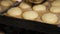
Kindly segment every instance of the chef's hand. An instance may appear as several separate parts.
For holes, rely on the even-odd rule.
[[[22,2],[22,0],[11,0],[14,1]]]
[[[17,0],[15,1],[21,2],[23,0]]]

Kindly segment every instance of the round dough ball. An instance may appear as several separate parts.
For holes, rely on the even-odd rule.
[[[52,2],[56,0],[48,0]]]
[[[24,10],[32,9],[31,8],[31,6],[26,3],[23,2],[18,6]]]
[[[39,12],[45,12],[46,10],[46,6],[42,5],[35,5],[34,7],[33,5],[33,10]]]
[[[15,8],[10,8],[12,9],[8,10],[7,14],[12,17],[14,17],[21,16],[22,12],[23,11],[19,8],[17,7],[13,7]]]
[[[60,13],[60,7],[51,7],[50,10],[51,12],[56,13]]]
[[[57,15],[56,15],[52,13],[47,13],[43,15],[42,18],[43,22],[50,24],[57,24],[55,23],[59,20],[58,19]]]
[[[45,0],[24,0],[27,2],[34,3],[35,4],[39,4],[43,2]]]
[[[37,12],[31,11],[28,11],[24,12],[22,16],[23,16],[24,19],[33,20],[37,18],[39,17],[37,16],[39,16]]]
[[[2,10],[4,10],[2,6],[0,6],[0,13],[4,11]]]
[[[60,0],[54,0],[56,1],[60,1]]]
[[[49,4],[48,0],[47,2],[43,3],[43,5],[48,6]]]
[[[60,6],[60,1],[54,1],[53,3],[52,1],[52,6]]]
[[[2,8],[0,5],[0,10],[1,12]]]
[[[41,17],[40,15],[35,21],[42,22]]]
[[[11,6],[10,2],[6,1],[1,1],[1,5],[7,7]]]
[[[8,0],[6,1],[9,2],[12,6],[14,3],[12,1]]]

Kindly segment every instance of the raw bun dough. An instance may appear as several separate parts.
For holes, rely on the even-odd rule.
[[[45,12],[46,10],[46,6],[42,5],[35,5],[34,7],[33,5],[33,10],[37,12]]]
[[[51,12],[56,13],[60,13],[60,7],[51,7],[50,10]]]
[[[23,2],[18,6],[24,10],[30,10],[31,8],[31,6],[26,3]]]
[[[13,7],[15,8],[10,8],[12,9],[8,10],[7,14],[10,16],[14,17],[21,16],[22,12],[23,11],[19,8],[17,7]]]
[[[43,2],[45,0],[26,0],[26,2],[29,2],[35,4],[39,4]]]
[[[2,11],[2,7],[0,5],[0,13]]]
[[[58,19],[57,15],[56,15],[52,13],[47,13],[43,15],[42,18],[43,22],[50,24],[57,24],[55,23],[59,20]]]
[[[52,2],[56,0],[48,0]]]
[[[52,2],[52,6],[60,6],[60,1],[56,0],[57,1]]]
[[[44,4],[43,2],[43,5],[48,6],[49,4],[49,2],[47,0]]]
[[[6,1],[1,1],[1,5],[7,7],[11,6],[10,2]]]
[[[12,1],[8,0],[6,1],[9,2],[12,6],[14,3]]]
[[[39,16],[37,12],[31,11],[28,11],[24,12],[22,16],[23,16],[24,19],[33,20],[37,18],[39,17],[37,16]]]

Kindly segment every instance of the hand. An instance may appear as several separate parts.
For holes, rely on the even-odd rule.
[[[16,1],[21,2],[23,0],[13,0],[11,1]]]
[[[21,2],[23,0],[17,0],[15,1]]]

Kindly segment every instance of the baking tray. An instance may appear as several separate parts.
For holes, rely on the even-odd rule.
[[[60,34],[60,31],[58,31],[59,28],[57,26],[48,24],[44,24],[40,22],[33,21],[21,19],[13,18],[5,16],[1,16],[0,14],[0,24],[4,24],[8,26],[14,26],[19,28],[23,28],[27,30],[37,31],[46,33],[51,34]]]
[[[47,24],[46,23],[37,22],[37,21],[30,21],[30,20],[18,19],[18,18],[7,17],[9,16],[1,15],[1,14],[5,13],[9,9],[5,10],[4,12],[0,13],[0,24],[3,24],[9,26],[17,27],[17,28],[23,28],[27,30],[38,31],[39,32],[47,33],[47,34],[60,34],[60,31],[59,31],[60,28],[55,25]],[[16,5],[13,5],[12,7]],[[10,8],[9,8],[10,9]]]

